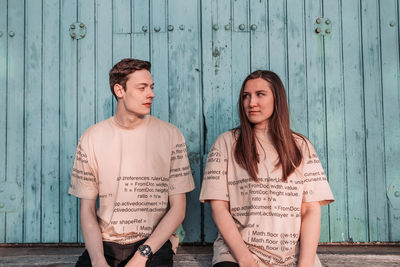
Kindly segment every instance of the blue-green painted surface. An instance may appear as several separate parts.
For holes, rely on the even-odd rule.
[[[187,216],[183,226],[186,234],[183,242],[212,242],[217,234],[208,205],[201,205],[198,200],[204,161],[211,146],[219,134],[237,125],[237,95],[245,75],[256,69],[271,69],[279,74],[287,89],[293,129],[307,136],[314,143],[328,176],[336,202],[322,210],[321,242],[400,242],[400,208],[393,199],[400,195],[400,164],[400,105],[399,0],[148,0],[48,0],[44,1],[0,0],[0,90],[2,97],[0,101],[0,243],[82,243],[79,221],[79,200],[67,194],[75,149],[79,136],[91,125],[112,115],[116,106],[108,86],[108,72],[114,63],[125,57],[135,57],[151,61],[156,94],[152,114],[179,127],[186,138],[196,189],[188,195]],[[69,34],[70,24],[80,21],[87,27],[87,35],[78,41]],[[330,34],[316,34],[318,17],[330,19]]]

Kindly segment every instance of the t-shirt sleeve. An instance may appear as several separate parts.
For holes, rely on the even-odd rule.
[[[180,131],[176,131],[176,135],[173,139],[174,141],[172,144],[171,154],[171,158],[169,182],[169,195],[173,195],[192,191],[195,187],[193,178],[188,157],[186,146],[184,137]]]
[[[312,144],[308,140],[303,146],[303,154],[304,158],[303,161],[304,163],[302,172],[303,180],[303,202],[309,202],[320,201],[321,206],[326,205],[334,201],[334,198],[327,180],[327,178],[316,152]]]
[[[205,202],[209,200],[220,200],[229,201],[229,196],[227,182],[227,176],[228,162],[226,154],[223,148],[223,140],[220,136],[217,140],[208,154],[206,166],[203,178],[202,186],[200,196],[200,201]]]
[[[87,199],[96,199],[98,194],[98,181],[96,173],[93,167],[94,165],[93,160],[89,153],[89,148],[88,143],[86,138],[81,138],[78,144],[71,176],[71,180],[69,189],[68,193],[80,198]]]

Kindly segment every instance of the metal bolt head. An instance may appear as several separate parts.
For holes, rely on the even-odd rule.
[[[4,208],[5,206],[5,204],[4,203],[0,203],[0,208]]]
[[[10,30],[9,35],[10,37],[14,37],[15,36],[15,32],[11,31]]]
[[[389,27],[394,27],[396,25],[395,21],[391,21],[389,25],[391,26]]]
[[[224,27],[226,31],[227,31],[231,29],[231,25],[230,24],[226,24]]]
[[[240,24],[239,27],[240,30],[244,30],[245,29],[245,25],[244,24]]]
[[[167,29],[169,30],[167,31],[173,31],[174,30],[174,26],[172,25],[168,25]]]
[[[316,33],[319,34],[320,34],[322,30],[321,29],[320,27],[317,27],[315,30]]]
[[[75,29],[76,28],[75,24],[71,24],[70,27],[70,29]]]
[[[87,35],[84,33],[80,35],[81,37],[82,38],[83,38]]]
[[[325,29],[325,33],[328,34],[332,33],[331,32],[331,30],[329,29]]]
[[[16,199],[16,195],[14,194],[13,193],[10,197],[11,200],[15,200]]]
[[[3,35],[3,32],[0,32],[0,37],[4,36]]]
[[[253,24],[250,26],[250,28],[253,32],[254,31],[257,29],[257,25]]]
[[[148,30],[147,26],[142,26],[142,30],[143,32],[147,32]]]
[[[74,40],[76,38],[76,34],[74,33],[71,34],[71,35]]]
[[[154,31],[157,32],[159,32],[161,30],[159,26],[155,26],[157,27],[154,27]]]
[[[179,28],[180,30],[184,30],[185,28],[185,26],[184,25],[180,25]]]
[[[322,20],[321,18],[317,18],[316,21],[317,24],[321,24]]]
[[[326,18],[325,23],[327,25],[331,24],[331,22],[328,18],[327,20]]]
[[[396,191],[394,194],[395,197],[400,197],[400,191]]]
[[[212,28],[213,28],[213,30],[217,31],[219,28],[220,27],[216,24],[214,24]]]
[[[86,26],[82,23],[81,22],[79,26],[81,27],[79,28],[84,28]]]

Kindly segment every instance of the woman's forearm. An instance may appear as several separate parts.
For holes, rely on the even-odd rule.
[[[301,211],[302,215],[301,216],[300,243],[300,253],[298,265],[299,267],[308,266],[314,266],[314,263],[318,244],[320,232],[320,228],[321,210],[319,202],[306,202],[302,204]]]
[[[212,214],[214,221],[217,226],[219,231],[224,239],[235,259],[236,259],[240,266],[258,266],[255,261],[251,253],[248,249],[242,238],[236,225],[229,211],[229,206],[228,202],[224,201],[215,200],[211,200]]]

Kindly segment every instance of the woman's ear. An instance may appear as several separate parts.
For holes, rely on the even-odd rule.
[[[114,92],[118,99],[123,98],[124,94],[125,94],[125,90],[122,85],[121,85],[117,83],[116,85],[115,83],[113,90],[114,88]]]

